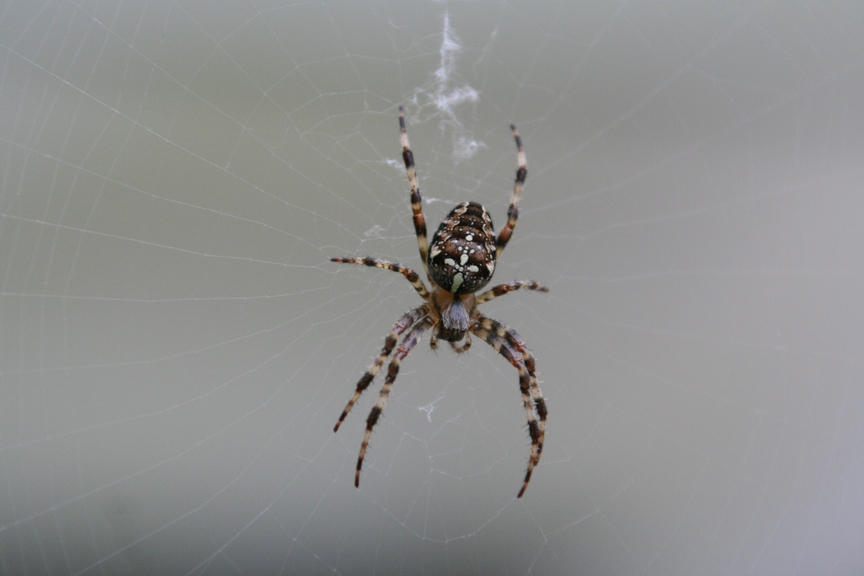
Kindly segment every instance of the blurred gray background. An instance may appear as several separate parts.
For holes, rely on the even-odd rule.
[[[0,3],[0,574],[860,574],[864,567],[864,305],[864,4],[857,2],[278,2],[17,0]],[[459,201],[481,201],[503,225],[516,165],[510,122],[521,130],[530,167],[519,222],[494,280],[534,279],[550,286],[550,294],[514,293],[483,306],[485,313],[519,330],[534,351],[550,413],[545,451],[524,498],[516,500],[530,449],[515,370],[482,341],[461,357],[422,342],[407,359],[372,440],[358,491],[352,484],[357,453],[380,377],[334,435],[335,421],[394,321],[420,299],[398,273],[329,263],[332,255],[378,256],[420,269],[398,139],[397,107],[404,103],[430,229]]]

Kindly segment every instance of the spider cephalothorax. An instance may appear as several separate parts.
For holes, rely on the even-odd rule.
[[[361,468],[372,430],[383,410],[402,361],[427,330],[431,331],[430,344],[435,349],[438,339],[448,341],[455,352],[465,352],[471,345],[471,334],[478,336],[509,361],[519,372],[519,385],[532,444],[527,471],[518,498],[523,495],[542,452],[547,411],[536,377],[534,358],[523,339],[514,330],[481,314],[478,309],[479,305],[511,291],[526,289],[546,292],[546,288],[533,281],[519,281],[497,285],[476,296],[476,292],[488,284],[494,272],[497,258],[507,245],[518,218],[518,203],[527,173],[525,157],[519,133],[511,126],[517,149],[518,167],[506,224],[496,238],[490,214],[481,204],[467,201],[454,208],[441,224],[433,237],[431,245],[427,244],[425,217],[413,159],[406,131],[403,111],[400,105],[399,112],[402,152],[411,188],[411,204],[421,260],[431,285],[429,291],[413,269],[377,258],[332,258],[333,262],[361,264],[399,272],[410,282],[424,303],[404,314],[392,328],[379,355],[357,384],[355,391],[334,427],[336,432],[359,397],[372,381],[388,357],[393,354],[382,389],[367,419],[366,430],[358,458],[355,475],[355,486],[359,486]],[[404,334],[401,344],[396,347],[399,337]]]

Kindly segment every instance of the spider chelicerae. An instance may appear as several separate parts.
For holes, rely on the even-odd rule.
[[[409,145],[403,109],[399,106],[400,142],[411,190],[410,195],[414,224],[420,255],[431,289],[427,288],[413,269],[378,258],[331,258],[333,262],[358,264],[390,270],[402,274],[423,300],[422,304],[401,316],[388,334],[381,352],[357,383],[355,391],[334,427],[336,432],[360,396],[373,380],[387,359],[393,353],[382,389],[369,415],[356,466],[355,486],[359,487],[360,473],[372,431],[384,408],[401,363],[427,330],[431,330],[430,345],[436,350],[438,338],[449,342],[455,353],[465,352],[471,345],[471,333],[485,341],[516,368],[531,441],[529,462],[518,498],[524,494],[543,448],[547,410],[535,373],[535,360],[522,337],[505,325],[480,313],[479,305],[512,291],[525,289],[546,292],[547,288],[533,281],[519,281],[497,285],[475,296],[492,278],[496,262],[509,241],[518,217],[518,204],[527,173],[526,160],[520,136],[515,127],[510,125],[517,148],[518,166],[506,224],[496,238],[489,212],[480,203],[466,202],[456,206],[442,222],[429,244],[412,152]],[[401,344],[395,345],[404,333]]]

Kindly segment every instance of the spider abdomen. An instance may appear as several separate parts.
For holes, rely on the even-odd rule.
[[[493,275],[496,255],[496,243],[491,216],[483,206],[475,202],[465,202],[455,207],[443,221],[434,235],[429,249],[428,266],[430,275],[438,286],[454,294],[467,294],[475,292],[487,284]]]

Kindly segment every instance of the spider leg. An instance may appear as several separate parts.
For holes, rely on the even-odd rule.
[[[362,258],[347,258],[333,257],[330,261],[340,263],[358,264],[385,269],[400,273],[411,283],[417,293],[424,299],[428,299],[428,293],[424,284],[417,274],[411,268],[403,266],[397,263],[393,263],[385,260],[368,257]]]
[[[417,343],[425,331],[432,326],[432,320],[427,316],[415,324],[408,332],[394,354],[389,366],[386,378],[375,404],[371,410],[367,419],[367,425],[358,458],[355,477],[355,487],[359,487],[359,479],[363,461],[373,429],[384,408],[392,386],[398,374],[401,362]]]
[[[528,466],[522,487],[517,497],[521,497],[525,492],[535,466],[539,461],[544,441],[547,410],[536,378],[534,358],[524,341],[515,331],[494,320],[481,315],[479,319],[473,326],[471,331],[485,341],[510,362],[519,372],[519,385],[522,397],[532,444]]]
[[[475,298],[477,305],[487,302],[512,291],[525,289],[546,292],[550,290],[535,281],[515,281],[515,282],[500,284],[484,292]]]
[[[374,379],[384,362],[389,356],[397,342],[398,337],[428,312],[424,304],[406,313],[399,318],[385,339],[385,343],[379,355],[357,383],[355,391],[339,418],[333,429],[336,433],[360,396]]]
[[[546,422],[548,411],[537,380],[535,359],[524,340],[516,331],[493,319],[481,315],[479,319],[480,324],[489,330],[493,331],[501,337],[516,351],[520,353],[531,378],[529,388],[539,419],[538,427],[539,431],[539,437],[536,464],[539,460],[544,445]]]
[[[422,199],[416,176],[416,170],[414,164],[413,153],[410,148],[405,123],[403,106],[399,105],[400,140],[403,159],[405,164],[411,190],[410,198],[413,215],[413,220],[421,259],[428,278],[429,273],[427,264],[428,244],[425,217],[422,211]]]
[[[514,187],[508,212],[508,222],[500,231],[497,240],[497,244],[496,257],[500,257],[509,240],[517,221],[518,215],[518,204],[522,190],[527,174],[527,169],[526,158],[524,153],[520,136],[514,125],[510,124],[517,147],[517,158],[518,166],[514,183]]]

